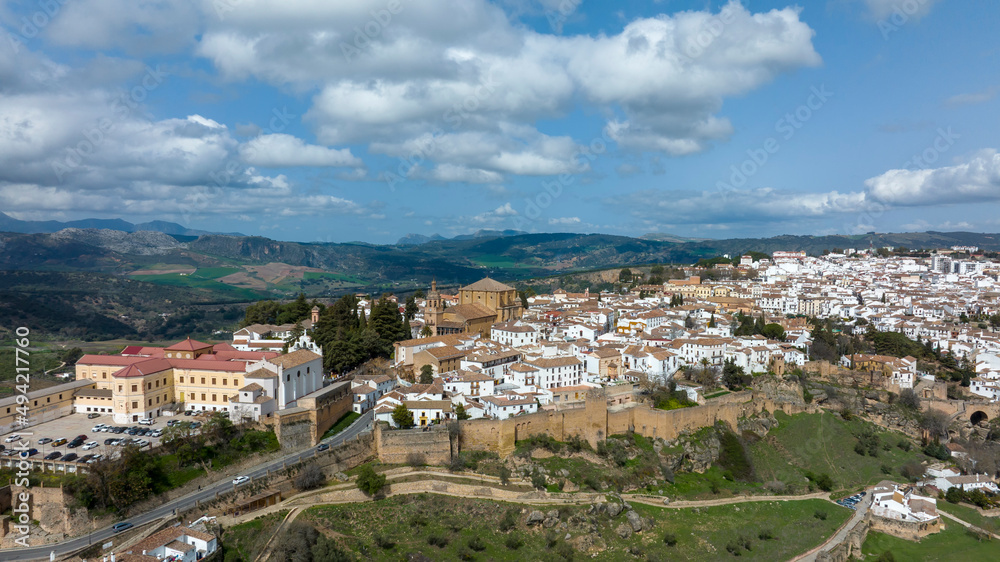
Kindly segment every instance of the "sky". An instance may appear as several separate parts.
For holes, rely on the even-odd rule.
[[[794,4],[779,1],[395,0],[39,0],[0,3],[0,211],[23,220],[121,218],[134,222],[169,220],[192,228],[309,242],[392,242],[409,233],[453,236],[488,229],[640,235],[657,232],[699,238],[939,230],[1000,232],[1000,138],[1000,40],[995,36],[1000,4],[989,0],[812,0]]]

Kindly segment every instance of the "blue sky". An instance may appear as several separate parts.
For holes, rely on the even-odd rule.
[[[514,229],[532,232],[597,232],[637,236],[653,231],[708,238],[927,230],[999,231],[1000,161],[997,137],[1000,49],[993,22],[1000,21],[1000,5],[986,0],[832,0],[793,4],[755,0],[739,2],[527,0],[380,0],[343,2],[324,0],[51,0],[4,3],[0,11],[0,210],[21,219],[123,218],[130,221],[171,220],[193,228],[258,234],[282,240],[391,242],[408,233],[455,235],[486,229]]]

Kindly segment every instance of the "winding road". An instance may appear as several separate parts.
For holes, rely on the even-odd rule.
[[[91,544],[101,544],[116,535],[110,526],[86,535],[60,542],[34,547],[2,550],[0,558],[5,561],[13,561],[48,560],[52,551],[58,557],[81,549]],[[194,507],[196,503],[214,499],[216,494],[231,491],[233,486],[231,477],[166,503],[152,510],[124,520],[138,527],[173,514],[175,510],[181,511]],[[315,447],[302,451],[293,453],[259,466],[244,474],[254,479],[265,475],[270,471],[280,470],[284,464],[293,464],[317,455],[318,451]],[[323,441],[332,448],[337,446],[372,428],[373,412],[369,411],[340,433]]]

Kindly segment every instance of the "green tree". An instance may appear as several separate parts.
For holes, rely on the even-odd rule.
[[[422,384],[432,384],[434,379],[433,372],[433,368],[430,364],[426,364],[421,367],[420,372],[419,382]]]
[[[764,325],[760,333],[767,338],[775,340],[784,341],[786,336],[784,329],[780,324],[774,323],[771,323]]]
[[[624,283],[629,283],[633,280],[633,275],[632,271],[628,268],[623,268],[619,274],[619,282]]]
[[[399,404],[394,410],[392,414],[392,418],[397,427],[404,429],[412,428],[415,425],[412,413],[405,404]]]
[[[371,464],[363,464],[358,471],[357,485],[360,490],[369,496],[373,496],[383,489],[386,484],[386,475],[376,473]]]
[[[459,403],[456,407],[455,411],[457,420],[465,420],[470,419],[471,416],[467,413],[463,404]]]
[[[407,298],[405,306],[405,315],[407,320],[412,320],[419,311],[419,307],[417,306],[415,297],[412,295]]]

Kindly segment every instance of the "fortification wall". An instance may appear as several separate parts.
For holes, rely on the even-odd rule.
[[[892,535],[906,540],[917,541],[926,536],[941,531],[940,517],[930,522],[907,522],[875,516],[871,516],[870,519],[872,530]]]
[[[420,459],[424,464],[439,465],[446,465],[450,463],[452,454],[451,440],[448,428],[442,425],[432,426],[427,429],[391,430],[385,429],[381,423],[376,425],[374,433],[375,445],[379,460],[386,463],[401,464],[408,463],[415,459],[414,455],[420,455]]]
[[[683,432],[713,425],[720,420],[736,428],[739,418],[758,414],[765,410],[772,411],[781,410],[788,414],[820,411],[817,406],[785,402],[778,403],[763,395],[746,392],[735,393],[713,400],[710,404],[667,411],[652,409],[645,405],[608,408],[605,398],[598,392],[591,392],[582,407],[554,411],[547,411],[501,420],[471,420],[460,422],[460,442],[463,449],[494,451],[503,456],[513,453],[516,441],[535,435],[546,434],[562,442],[575,435],[587,440],[593,448],[609,435],[625,433],[630,430],[650,438],[675,439]]]

